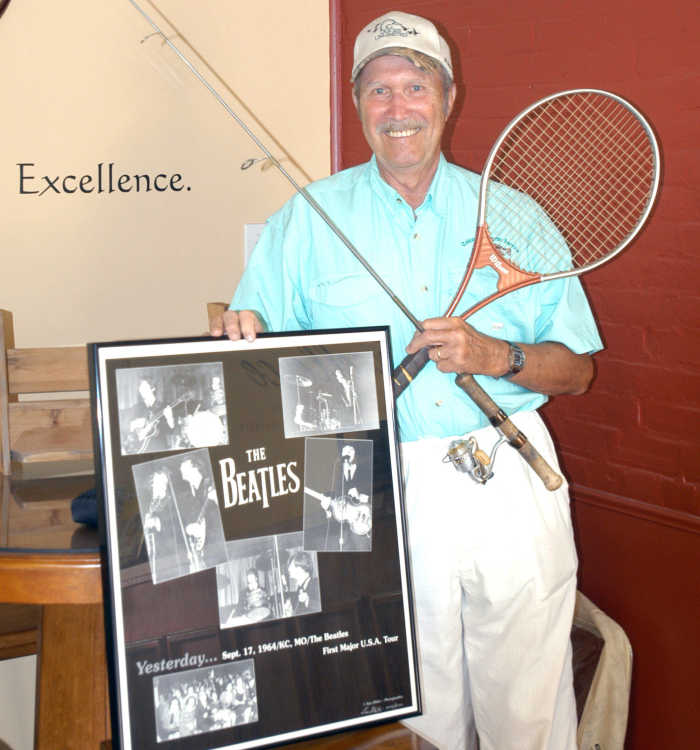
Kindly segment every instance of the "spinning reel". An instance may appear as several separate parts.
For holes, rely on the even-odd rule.
[[[480,484],[484,484],[492,477],[496,454],[500,446],[507,440],[505,436],[501,436],[493,446],[489,455],[479,447],[475,437],[470,437],[466,439],[454,440],[449,445],[447,453],[443,459],[443,463],[451,462],[457,471],[468,474],[474,481]]]

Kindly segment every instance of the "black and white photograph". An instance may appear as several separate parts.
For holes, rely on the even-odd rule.
[[[116,373],[122,456],[221,445],[227,443],[228,437],[223,371],[222,363],[204,363],[169,366],[121,369]]]
[[[333,354],[280,358],[279,364],[285,433],[285,437],[307,436],[378,428],[378,411],[373,358],[371,352],[354,352],[347,354]]]
[[[216,572],[221,628],[241,627],[267,620],[274,620],[318,612],[322,610],[317,556],[315,552],[303,550],[303,532],[292,533],[227,542],[228,563],[217,566]]]
[[[106,559],[105,615],[112,701],[112,742],[122,750],[153,750],[173,744],[184,750],[252,750],[413,716],[420,712],[420,693],[398,445],[394,409],[388,327],[261,334],[252,342],[203,337],[91,344],[91,393],[99,455],[99,494],[104,505],[100,525]],[[139,439],[125,440],[140,390],[153,397],[151,416],[140,417],[159,426]],[[318,435],[309,430],[286,433],[284,419],[300,415],[329,430]],[[215,441],[184,428],[205,413],[203,434],[217,434]],[[214,418],[226,433],[206,429]],[[311,401],[298,401],[305,390],[314,396]]]
[[[144,539],[153,581],[158,583],[211,568],[227,560],[226,549],[218,499],[209,456],[205,448],[134,465],[132,469],[143,529]]]
[[[328,552],[367,552],[372,550],[372,478],[373,460],[372,441],[328,438],[307,438],[305,442],[304,528],[304,549]]]
[[[154,707],[157,743],[251,723],[258,720],[257,692],[254,663],[252,659],[234,663],[202,668],[160,676],[153,678]]]

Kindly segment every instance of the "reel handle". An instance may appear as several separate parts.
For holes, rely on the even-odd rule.
[[[474,402],[488,418],[492,426],[496,428],[520,454],[545,485],[547,490],[553,491],[559,488],[563,482],[562,477],[556,473],[539,453],[531,444],[527,438],[511,421],[505,413],[476,381],[471,374],[463,373],[457,375],[455,382]]]

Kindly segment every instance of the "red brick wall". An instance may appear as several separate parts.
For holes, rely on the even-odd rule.
[[[656,3],[625,0],[408,0],[400,4],[364,0],[331,0],[331,21],[335,34],[331,49],[337,97],[334,101],[334,167],[341,168],[365,160],[369,153],[354,115],[348,83],[354,37],[365,23],[383,12],[398,8],[432,18],[451,43],[460,91],[457,109],[447,133],[445,152],[450,159],[478,172],[494,137],[520,109],[550,92],[579,87],[606,88],[631,100],[652,122],[662,147],[663,171],[660,196],[650,221],[632,246],[609,265],[590,274],[584,281],[607,349],[596,356],[598,374],[588,395],[557,398],[543,410],[558,443],[565,471],[570,481],[581,563],[581,588],[625,627],[635,649],[635,677],[627,747],[637,750],[695,746],[700,722],[690,696],[696,693],[700,649],[696,646],[700,607],[700,326],[700,208],[698,199],[700,175],[700,67],[697,31],[700,26],[700,4],[695,0]]]

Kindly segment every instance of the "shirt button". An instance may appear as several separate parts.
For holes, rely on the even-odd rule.
[[[435,402],[435,404],[438,408],[439,407],[443,405],[443,401],[441,400],[439,400]]]
[[[428,286],[426,285],[422,285],[421,287],[421,291],[423,292],[427,292],[428,290]]]
[[[420,238],[420,237],[419,233],[415,233],[413,236],[413,239],[416,240]]]

